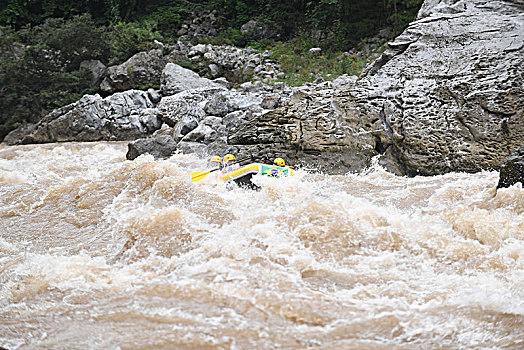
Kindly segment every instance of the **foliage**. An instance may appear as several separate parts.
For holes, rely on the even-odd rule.
[[[231,28],[227,28],[216,36],[211,38],[204,38],[199,42],[205,44],[220,45],[231,45],[239,47],[244,47],[250,44],[245,36],[241,32],[239,29]]]
[[[174,39],[178,30],[183,22],[190,14],[214,11],[224,30],[232,29],[238,31],[242,25],[252,19],[271,22],[280,35],[280,40],[286,40],[295,36],[304,30],[324,32],[317,38],[322,40],[322,47],[350,47],[356,45],[363,36],[369,36],[385,26],[393,25],[396,32],[401,31],[416,14],[423,0],[320,0],[316,1],[300,0],[279,1],[275,0],[96,0],[81,2],[70,2],[62,0],[4,0],[4,4],[0,5],[0,25],[9,25],[19,29],[26,25],[37,25],[42,23],[48,18],[59,18],[70,19],[79,14],[88,13],[100,24],[139,23],[150,22],[156,24],[156,29],[166,39]],[[242,37],[233,31],[229,31],[236,36],[222,35],[223,39],[229,39],[232,44],[248,43],[251,39]]]
[[[69,70],[77,68],[82,61],[88,59],[103,59],[107,58],[108,52],[108,47],[106,43],[106,37],[104,28],[96,26],[90,15],[75,16],[67,22],[63,19],[53,18],[48,19],[41,25],[30,28],[24,28],[18,32],[20,39],[25,43],[32,46],[41,46],[40,52],[45,51],[46,55],[56,62],[59,66]]]
[[[178,30],[184,21],[193,11],[197,10],[196,5],[193,5],[187,1],[176,1],[173,5],[160,7],[147,16],[147,19],[152,22],[156,23],[158,29],[164,36],[174,38]]]
[[[21,123],[28,121],[35,122],[42,116],[54,109],[77,100],[85,93],[93,92],[89,86],[90,77],[88,72],[79,70],[79,63],[84,59],[102,58],[106,49],[103,38],[103,31],[96,27],[89,16],[78,16],[67,22],[61,19],[49,19],[44,24],[31,28],[26,28],[13,35],[3,38],[2,47],[16,46],[21,47],[20,58],[15,55],[5,55],[0,58],[0,140],[4,137],[6,133]],[[20,46],[16,40],[23,40],[25,45]]]
[[[301,35],[300,40],[294,40],[286,42],[276,42],[272,48],[272,58],[278,62],[286,76],[284,80],[288,84],[292,86],[298,86],[307,82],[311,82],[320,77],[325,80],[331,80],[343,74],[354,75],[358,75],[362,70],[366,64],[366,60],[360,59],[354,55],[350,55],[337,51],[332,51],[328,50],[318,56],[312,55],[308,52],[310,48],[314,47],[315,42],[311,39]]]
[[[307,32],[318,40],[318,46],[327,49],[347,49],[357,46],[363,37],[370,37],[386,26],[393,25],[396,33],[404,29],[416,14],[423,0],[322,0],[316,1],[294,0],[283,1],[269,0],[215,0],[210,2],[209,8],[219,9],[219,16],[225,29],[218,37],[211,39],[218,43],[233,44],[239,46],[252,45],[253,41],[239,30],[242,25],[252,19],[273,24],[279,35],[280,40],[289,40]]]
[[[57,70],[52,61],[41,59],[46,57],[39,52],[40,48],[36,48],[29,51],[23,60],[9,59],[1,59],[0,80],[0,139],[23,122],[36,122],[44,115],[54,109],[78,100],[83,94],[91,92],[89,88],[89,72],[76,70],[69,72]]]
[[[109,43],[112,58],[111,61],[112,64],[122,63],[136,53],[150,49],[154,40],[162,41],[162,36],[156,30],[153,23],[149,22],[144,22],[143,24],[135,23],[119,22],[110,26]]]
[[[14,28],[19,29],[27,25],[35,25],[42,24],[46,19],[53,18],[59,18],[70,19],[77,15],[85,13],[90,13],[95,19],[104,16],[105,0],[78,1],[74,2],[63,0],[4,0],[0,8],[0,24],[13,26]]]
[[[416,15],[421,6],[422,0],[387,0],[388,18],[388,23],[393,25],[394,31],[396,35],[403,31]]]

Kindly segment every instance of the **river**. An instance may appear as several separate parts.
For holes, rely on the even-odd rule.
[[[125,161],[126,143],[75,143],[0,147],[0,346],[9,349],[432,349],[524,349],[524,191],[520,185],[495,191],[499,173],[487,171],[475,174],[453,173],[441,176],[411,178],[395,176],[376,166],[361,174],[333,176],[302,170],[290,178],[256,178],[261,190],[228,189],[214,181],[211,173],[205,181],[191,183],[187,173],[205,169],[205,161],[193,155],[176,155],[167,160],[156,160],[144,155],[133,161]]]

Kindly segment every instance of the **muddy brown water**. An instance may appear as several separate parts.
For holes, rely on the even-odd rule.
[[[360,175],[331,176],[300,170],[291,178],[255,178],[262,190],[227,189],[210,174],[203,182],[191,183],[187,173],[205,169],[205,161],[189,154],[158,161],[147,155],[132,161],[125,160],[126,143],[74,143],[9,147],[0,145],[0,346],[9,349],[451,349],[524,349],[524,190],[519,185],[497,191],[498,172],[408,178],[395,176],[375,167]]]

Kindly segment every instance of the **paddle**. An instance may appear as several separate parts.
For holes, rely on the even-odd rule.
[[[211,170],[205,171],[197,171],[190,174],[192,181],[195,182],[202,180],[204,177],[210,173],[222,169],[220,168],[216,168]],[[253,158],[254,157],[251,157],[247,158],[241,159],[231,164],[235,164],[248,160],[252,160]]]
[[[206,175],[210,173],[221,169],[222,168],[218,168],[207,171],[197,171],[190,174],[192,181],[195,182],[202,180]]]

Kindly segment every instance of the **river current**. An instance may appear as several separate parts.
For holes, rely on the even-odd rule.
[[[498,172],[454,173],[441,176],[411,178],[395,176],[376,166],[361,174],[332,176],[301,169],[290,178],[255,178],[262,190],[228,189],[214,180],[214,173],[193,184],[186,174],[205,169],[205,161],[193,155],[175,155],[166,160],[155,160],[150,156],[142,156],[133,161],[125,161],[126,143],[73,143],[8,147],[0,145],[0,348],[16,349],[402,349],[524,349],[524,191],[520,185],[496,191]]]

